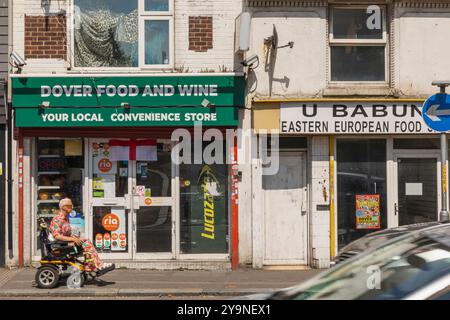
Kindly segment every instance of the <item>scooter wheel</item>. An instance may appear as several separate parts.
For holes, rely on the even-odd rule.
[[[83,287],[84,284],[86,279],[84,273],[75,273],[71,275],[70,275],[67,280],[67,287],[71,289],[79,289],[79,288]]]
[[[48,289],[55,288],[58,284],[60,277],[60,276],[56,268],[48,266],[44,266],[39,268],[37,273],[36,274],[35,279],[36,283],[39,288]]]

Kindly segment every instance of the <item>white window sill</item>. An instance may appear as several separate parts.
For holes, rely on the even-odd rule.
[[[363,96],[386,96],[390,95],[395,96],[395,91],[390,88],[389,86],[384,84],[380,85],[365,85],[361,84],[357,85],[351,84],[346,85],[342,84],[343,85],[331,85],[323,90],[323,96],[347,96],[351,95],[356,96],[360,95]]]

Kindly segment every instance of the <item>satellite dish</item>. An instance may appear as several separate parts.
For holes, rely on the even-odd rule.
[[[278,36],[277,31],[275,25],[273,25],[273,29],[272,42],[272,48],[274,49],[278,47]]]
[[[269,45],[272,49],[276,49],[278,45],[278,36],[275,25],[273,25],[273,29],[272,34],[271,36],[264,39],[264,41],[265,45]]]

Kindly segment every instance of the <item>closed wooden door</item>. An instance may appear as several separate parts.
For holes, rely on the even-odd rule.
[[[306,264],[307,205],[306,178],[305,180],[306,165],[304,152],[291,152],[289,153],[280,153],[279,170],[276,175],[268,176],[263,176],[264,208],[264,224],[265,228],[264,237],[264,264],[268,265],[281,264]]]

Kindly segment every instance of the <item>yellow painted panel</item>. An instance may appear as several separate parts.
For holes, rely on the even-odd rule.
[[[253,128],[257,131],[262,129],[269,130],[279,130],[280,126],[280,103],[265,103],[264,105],[256,104],[253,107],[253,114],[252,118],[253,124],[252,123]]]

